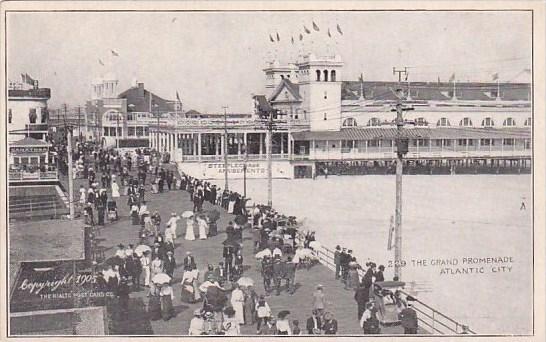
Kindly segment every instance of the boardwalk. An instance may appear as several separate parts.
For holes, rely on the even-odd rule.
[[[176,317],[168,321],[149,321],[146,311],[146,290],[131,293],[130,320],[116,323],[112,327],[111,333],[126,335],[136,334],[141,335],[187,335],[190,321],[194,310],[201,307],[202,303],[188,304],[180,301],[180,283],[182,275],[181,263],[186,252],[191,251],[195,257],[201,277],[208,263],[215,265],[222,260],[222,242],[227,237],[223,230],[234,216],[219,208],[222,214],[218,223],[219,235],[205,240],[187,241],[183,239],[185,228],[185,220],[179,220],[178,225],[175,258],[178,262],[173,287],[176,297],[173,303],[176,311]],[[332,271],[319,264],[308,270],[298,270],[296,276],[296,293],[291,296],[284,292],[279,296],[273,295],[267,299],[274,315],[283,310],[291,310],[290,320],[299,319],[302,331],[312,309],[311,294],[318,283],[322,284],[328,301],[327,310],[333,313],[338,322],[338,334],[363,334],[357,320],[356,306],[352,291],[344,290],[343,285],[335,279]],[[120,220],[106,225],[100,235],[100,245],[105,248],[106,257],[113,256],[118,244],[138,244],[138,226],[131,226],[129,215],[129,209],[126,203],[127,197],[123,196],[118,200]],[[193,208],[187,191],[173,190],[158,194],[147,194],[146,201],[151,212],[158,210],[163,220],[162,228],[172,212],[180,213]],[[253,251],[250,231],[245,231],[243,253],[244,257],[245,275],[255,280],[257,294],[265,293]],[[382,333],[391,334],[400,334],[404,332],[401,327],[384,327]],[[242,326],[241,330],[242,334],[255,334],[256,330],[255,326]],[[205,203],[205,209],[211,208],[210,203]],[[80,181],[77,182],[79,188]]]

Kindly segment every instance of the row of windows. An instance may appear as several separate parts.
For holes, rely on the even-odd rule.
[[[451,147],[455,145],[460,146],[478,146],[478,139],[413,139],[411,142],[411,146],[416,147],[428,147],[431,145],[435,147]],[[479,146],[494,146],[499,145],[508,146],[512,146],[516,145],[516,140],[513,138],[507,138],[495,140],[496,139],[485,138],[487,139],[479,139]],[[383,140],[376,139],[367,141],[367,148],[392,147],[394,143],[392,140]],[[341,140],[341,148],[354,148],[366,146],[366,141],[346,140]],[[327,148],[326,141],[315,141],[315,148],[324,150]],[[523,144],[528,150],[530,147],[530,140],[524,139]],[[336,142],[332,141],[331,148],[336,148]]]
[[[335,70],[331,70],[330,72],[327,70],[322,70],[324,71],[318,70],[316,70],[316,81],[321,81],[328,82],[329,80],[329,74],[330,76],[330,80],[331,82],[335,82],[336,80],[336,72]]]
[[[495,127],[495,122],[491,117],[487,117],[481,121],[481,127]],[[353,118],[346,118],[341,125],[344,127],[357,127],[357,121]],[[472,127],[474,126],[473,122],[471,118],[466,117],[459,121],[459,126],[464,127]],[[444,127],[451,126],[449,119],[444,117],[439,119],[435,125],[439,127]],[[513,118],[509,117],[503,121],[502,127],[511,127],[516,126],[516,122]],[[380,126],[382,123],[379,118],[374,117],[369,119],[366,126]],[[425,118],[422,117],[415,119],[414,123],[418,126],[428,126],[428,122]],[[528,117],[524,122],[524,126],[532,126],[532,118]],[[326,121],[326,115],[325,118]]]

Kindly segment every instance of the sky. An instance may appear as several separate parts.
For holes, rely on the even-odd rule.
[[[276,57],[282,64],[296,60],[299,54],[312,52],[318,55],[341,55],[344,62],[343,80],[357,80],[362,72],[366,81],[395,81],[391,68],[409,66],[409,81],[446,81],[454,74],[458,81],[491,81],[493,73],[498,73],[500,81],[530,81],[530,74],[523,70],[531,68],[532,39],[531,14],[527,12],[299,12],[161,12],[129,13],[83,12],[7,13],[8,78],[12,81],[20,81],[20,73],[26,73],[40,81],[40,86],[52,88],[50,107],[55,108],[62,104],[81,105],[90,97],[92,80],[107,73],[114,73],[119,80],[119,92],[129,88],[135,79],[144,83],[147,89],[166,99],[174,99],[178,90],[185,110],[194,109],[201,112],[218,113],[227,105],[229,112],[251,112],[251,94],[263,94],[265,82],[263,69],[268,61]],[[313,30],[313,21],[317,24],[319,31]],[[270,41],[269,34],[275,37],[275,44]],[[304,26],[310,30],[311,34],[304,33]],[[300,32],[305,38],[299,42]],[[343,33],[336,30],[338,23]],[[276,42],[277,32],[281,42]]]

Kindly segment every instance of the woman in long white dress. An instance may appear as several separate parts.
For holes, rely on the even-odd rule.
[[[239,287],[237,283],[234,284],[234,289],[231,294],[231,304],[233,308],[235,311],[235,320],[240,324],[244,324],[244,293]]]
[[[194,222],[193,218],[188,218],[186,221],[186,228],[185,239],[191,241],[195,240],[194,229]]]
[[[112,190],[112,198],[118,198],[120,197],[119,188],[118,183],[117,185],[116,181],[113,181],[111,186]]]
[[[202,217],[200,217],[197,219],[199,231],[199,239],[203,240],[206,239],[207,239],[207,231],[208,225],[206,219]]]

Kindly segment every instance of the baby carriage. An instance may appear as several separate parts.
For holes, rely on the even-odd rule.
[[[118,219],[117,203],[115,201],[111,200],[107,202],[107,215],[108,219],[110,222],[115,221],[119,220]]]

